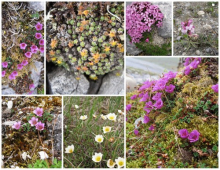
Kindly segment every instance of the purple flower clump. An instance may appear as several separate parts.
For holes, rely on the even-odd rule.
[[[191,143],[194,142],[198,141],[199,139],[200,134],[197,130],[193,130],[189,135],[188,138]]]
[[[214,85],[213,84],[212,88],[214,91],[214,92],[218,93],[218,84]]]
[[[139,134],[139,131],[136,129],[135,128],[134,133],[136,136]]]
[[[165,90],[166,92],[171,93],[174,91],[175,87],[175,86],[171,84],[167,86],[166,85]]]
[[[190,135],[189,134],[187,129],[182,129],[178,131],[179,134],[181,138],[186,138]]]
[[[138,43],[143,36],[142,36],[144,32],[150,32],[152,28],[152,25],[156,25],[158,28],[162,26],[162,23],[164,16],[161,11],[157,5],[154,5],[149,2],[134,2],[126,8],[126,28],[127,32],[131,38],[131,42],[134,43]]]
[[[192,24],[193,20],[189,19],[191,20],[189,20],[185,22],[181,22],[182,29],[181,30],[183,34],[185,34],[192,35],[190,34],[194,33],[194,28],[195,28]]]
[[[191,71],[192,70],[198,68],[198,66],[201,62],[201,58],[186,58],[184,64],[185,67],[184,72],[185,75],[189,75]]]
[[[144,124],[148,123],[150,120],[150,118],[149,117],[145,115],[143,121]]]
[[[126,111],[129,111],[131,109],[132,105],[131,104],[127,104],[129,105],[126,105]]]

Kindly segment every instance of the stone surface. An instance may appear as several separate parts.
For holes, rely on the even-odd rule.
[[[136,80],[130,75],[128,74],[126,74],[126,92],[130,92],[134,91],[137,84]]]
[[[61,67],[56,68],[56,69],[49,73],[48,74],[49,85],[53,94],[86,94],[88,90],[89,86],[89,83],[87,79],[82,75],[81,74],[80,79],[79,81],[75,79],[75,77],[73,73],[66,71],[66,69]]]
[[[34,61],[34,64],[36,68],[36,70],[34,69],[31,70],[32,74],[31,72],[31,78],[33,81],[35,88],[38,87],[38,86],[40,79],[41,70],[43,69],[43,63],[38,61]],[[36,92],[35,94],[37,94]]]
[[[123,95],[124,93],[124,75],[123,71],[116,70],[108,74],[103,78],[101,86],[99,90],[98,94],[118,94]],[[116,75],[119,71],[120,72],[120,76],[116,76]]]
[[[16,94],[15,93],[15,91],[7,85],[2,85],[2,95]]]
[[[30,8],[36,11],[43,11],[45,7],[45,3],[43,1],[41,2],[29,2],[29,8]]]
[[[126,51],[128,55],[132,56],[136,56],[142,52],[143,51],[137,48],[136,47],[132,42],[131,44],[127,35],[126,36]]]

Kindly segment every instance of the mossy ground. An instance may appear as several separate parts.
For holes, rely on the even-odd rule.
[[[144,102],[141,103],[136,100],[131,100],[130,97],[135,94],[138,94],[138,90],[127,94],[126,104],[132,104],[132,109],[127,113],[126,134],[126,142],[127,168],[155,168],[159,167],[168,168],[218,168],[218,160],[217,156],[218,150],[218,93],[215,93],[210,86],[218,82],[218,72],[217,68],[211,75],[209,69],[218,66],[218,60],[214,58],[204,58],[198,68],[196,69],[187,76],[182,75],[178,75],[172,82],[176,87],[174,92],[166,96],[168,98],[164,102],[164,107],[160,110],[149,113],[150,122],[146,124],[139,123],[139,135],[135,136],[133,131],[135,130],[134,124],[135,120],[145,114],[144,108]],[[190,143],[187,139],[181,139],[178,135],[178,129],[186,129],[190,132],[195,129],[199,131],[201,135],[198,141],[194,143]],[[147,130],[152,124],[156,127],[154,131]]]

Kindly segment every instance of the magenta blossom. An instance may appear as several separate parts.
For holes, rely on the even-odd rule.
[[[190,66],[187,66],[184,70],[185,75],[189,75],[191,71],[190,68]]]
[[[153,125],[152,124],[149,128],[149,130],[153,131],[155,129]]]
[[[19,74],[18,73],[17,71],[13,71],[12,73],[15,77]]]
[[[194,31],[195,28],[192,24],[193,21],[191,19],[185,22],[181,22],[182,29],[181,30],[183,34],[187,34],[190,35],[195,32]]]
[[[38,48],[36,45],[32,45],[31,48],[31,52],[33,53],[37,53],[38,49]]]
[[[162,99],[159,99],[159,101],[158,99],[154,105],[155,108],[158,109],[162,108],[163,107],[163,103]]]
[[[137,98],[137,95],[134,95],[129,98],[132,100],[133,100]]]
[[[163,93],[156,93],[152,98],[152,100],[156,100],[155,101],[161,98],[162,94]]]
[[[35,36],[36,39],[41,39],[42,38],[42,34],[40,33],[36,33]]]
[[[145,115],[143,121],[144,124],[148,123],[150,120],[150,118],[149,117]]]
[[[42,25],[39,21],[35,26],[35,27],[37,31],[42,30],[43,24]]]
[[[44,39],[40,39],[39,44],[40,45],[44,45]]]
[[[41,46],[39,50],[40,50],[41,53],[44,53],[44,46]]]
[[[168,79],[169,80],[170,80],[176,77],[177,73],[178,72],[174,72],[170,71],[168,73],[164,74],[164,77]]]
[[[34,93],[34,91],[31,91],[27,94],[30,95]]]
[[[22,70],[23,66],[22,64],[18,64],[17,67],[18,70]]]
[[[38,122],[38,118],[34,117],[32,117],[30,121],[29,119],[29,124],[30,122],[31,126],[35,126]]]
[[[4,77],[6,73],[5,69],[3,72],[2,70],[2,77]]]
[[[136,129],[135,128],[134,133],[136,136],[139,134],[139,131]]]
[[[148,37],[145,41],[146,42],[148,43],[149,41]]]
[[[30,90],[32,90],[36,87],[35,86],[34,84],[30,84],[29,87]]]
[[[21,126],[21,122],[19,121],[20,122],[15,122],[12,127],[14,129],[19,130]]]
[[[37,130],[41,131],[45,129],[44,128],[45,124],[40,121],[41,122],[39,122],[35,125]]]
[[[213,84],[212,88],[214,91],[214,92],[218,93],[218,84],[214,85]]]
[[[7,68],[8,64],[8,62],[2,62],[2,66],[3,68]]]
[[[37,108],[33,111],[37,116],[41,117],[43,114],[43,108]]]
[[[187,138],[189,135],[188,130],[186,129],[180,129],[178,132],[181,138]]]
[[[15,77],[12,72],[9,76],[10,81],[11,80],[14,80],[15,78]]]
[[[25,66],[29,63],[27,62],[29,61],[26,60],[22,61],[21,65],[22,64],[24,66]]]
[[[175,86],[171,84],[167,86],[166,85],[165,90],[166,92],[171,93],[174,91],[175,87]]]
[[[31,58],[32,53],[30,52],[26,52],[25,55],[27,58]]]
[[[194,142],[198,141],[199,139],[200,134],[197,130],[193,130],[189,135],[188,138],[191,143]]]
[[[131,109],[132,105],[131,104],[127,104],[129,105],[126,105],[126,111],[129,111]]]
[[[20,49],[24,49],[23,50],[27,47],[27,44],[25,43],[21,43],[20,45]]]

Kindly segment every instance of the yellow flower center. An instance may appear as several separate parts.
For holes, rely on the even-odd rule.
[[[114,120],[114,116],[110,116],[109,118],[110,120]]]
[[[109,163],[110,166],[113,166],[114,164],[113,160],[110,160]]]
[[[96,159],[97,162],[100,162],[101,161],[101,157],[99,156],[97,156]]]
[[[69,150],[69,153],[73,153],[73,149],[71,147]]]
[[[100,142],[102,141],[102,138],[98,138],[97,141]]]
[[[120,161],[118,162],[119,166],[124,166],[124,162],[122,161]]]
[[[110,130],[109,126],[108,128],[107,126],[105,129],[106,132],[109,132]]]

